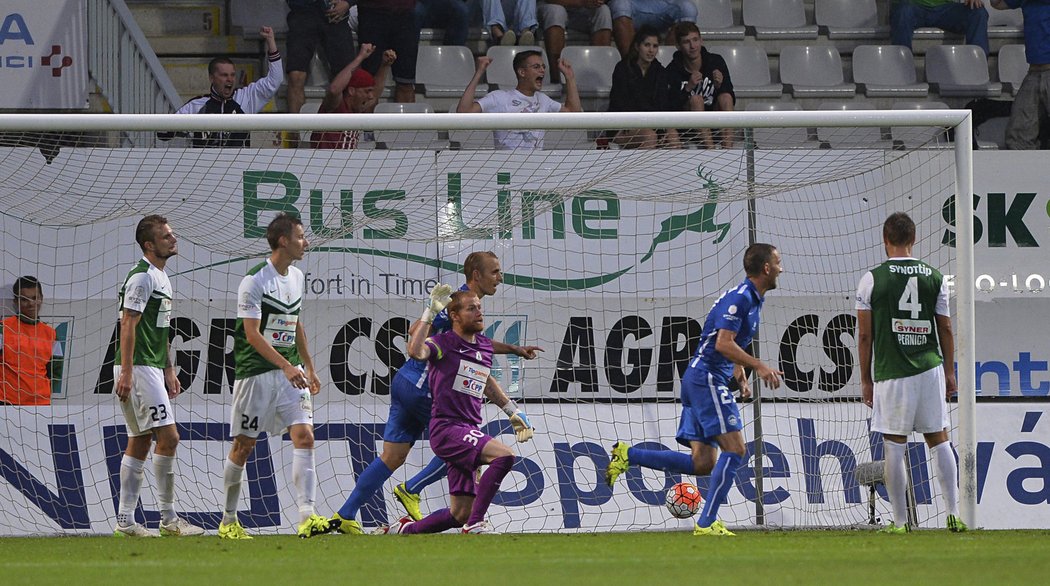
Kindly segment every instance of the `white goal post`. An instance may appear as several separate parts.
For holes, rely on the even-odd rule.
[[[580,250],[564,236],[552,236],[545,248],[522,256],[538,267],[541,263],[567,262],[572,268],[562,279],[552,277],[542,287],[524,277],[509,279],[502,287],[520,287],[524,292],[506,306],[497,305],[501,312],[497,316],[516,316],[544,304],[551,306],[549,316],[534,317],[530,327],[539,328],[541,345],[549,345],[547,356],[548,374],[539,375],[544,384],[561,376],[560,372],[577,367],[581,356],[573,353],[589,345],[581,342],[565,357],[550,356],[559,353],[555,347],[563,340],[543,328],[569,320],[566,316],[590,307],[605,314],[610,322],[610,338],[641,339],[641,331],[656,336],[644,323],[624,326],[612,316],[619,310],[646,313],[646,305],[653,297],[660,297],[662,283],[668,283],[666,306],[676,309],[669,315],[690,314],[692,318],[701,321],[710,301],[734,283],[713,275],[702,282],[690,283],[688,274],[674,274],[674,259],[662,259],[660,267],[630,278],[619,293],[608,288],[609,280],[600,281],[583,270],[597,265],[606,277],[617,262],[639,267],[655,254],[660,255],[661,247],[683,230],[673,231],[675,214],[681,214],[687,203],[713,205],[715,201],[748,204],[747,211],[741,211],[739,221],[750,229],[742,234],[727,234],[727,223],[720,236],[714,236],[711,229],[695,230],[693,223],[684,229],[706,233],[701,237],[720,241],[726,238],[755,238],[754,200],[771,201],[773,214],[760,232],[818,242],[826,237],[828,246],[823,253],[827,258],[854,255],[870,263],[872,244],[851,243],[851,239],[865,242],[878,235],[871,234],[874,220],[854,224],[847,218],[851,207],[839,204],[829,204],[830,217],[808,223],[790,212],[793,207],[819,208],[820,194],[826,184],[838,201],[846,198],[855,184],[865,200],[881,198],[879,181],[859,176],[872,168],[885,164],[888,168],[907,158],[909,152],[898,149],[871,150],[868,154],[856,156],[827,149],[793,149],[764,151],[755,148],[749,137],[737,144],[735,150],[705,151],[685,148],[682,150],[547,151],[544,159],[540,154],[517,166],[509,164],[514,154],[496,150],[452,150],[447,152],[453,165],[438,155],[377,157],[351,165],[331,153],[307,149],[243,149],[256,152],[252,156],[244,155],[249,162],[243,167],[251,170],[251,161],[267,159],[273,163],[263,174],[258,185],[279,185],[282,167],[301,178],[308,176],[320,181],[327,175],[372,173],[372,166],[386,164],[383,168],[395,181],[418,182],[420,193],[435,194],[434,200],[400,201],[382,194],[372,197],[350,190],[339,191],[338,186],[325,184],[328,191],[350,198],[350,205],[364,197],[364,211],[331,212],[331,194],[321,195],[321,190],[302,189],[312,199],[316,190],[317,214],[311,215],[311,238],[316,239],[316,246],[337,254],[362,255],[360,245],[348,246],[339,239],[346,234],[374,233],[376,238],[386,238],[383,250],[373,249],[367,253],[375,259],[358,267],[345,267],[344,276],[374,286],[383,275],[391,291],[390,300],[377,301],[384,311],[411,319],[405,308],[414,310],[415,281],[383,264],[381,258],[418,258],[419,250],[436,250],[430,266],[435,272],[426,276],[441,275],[446,280],[457,279],[457,263],[471,249],[484,249],[485,243],[525,246],[535,238],[536,226],[548,221],[538,219],[542,213],[554,213],[553,229],[557,235],[575,232],[581,238]],[[176,232],[182,232],[193,246],[207,248],[209,267],[220,262],[223,255],[236,260],[256,256],[263,250],[237,241],[238,238],[231,235],[228,242],[209,223],[221,218],[230,229],[243,227],[246,236],[264,214],[292,204],[283,202],[270,191],[270,197],[258,196],[261,207],[252,210],[249,202],[256,192],[207,176],[226,165],[242,166],[238,149],[196,149],[175,147],[168,160],[161,153],[154,156],[148,152],[173,149],[172,145],[156,141],[156,148],[122,148],[122,140],[110,140],[109,147],[60,147],[83,150],[76,162],[59,157],[39,167],[27,164],[32,156],[21,152],[33,144],[18,137],[54,136],[58,133],[141,133],[150,138],[159,132],[281,132],[296,131],[356,130],[361,132],[408,131],[464,132],[516,129],[563,131],[577,128],[594,133],[609,129],[674,128],[748,129],[743,136],[750,137],[750,129],[794,128],[869,128],[930,127],[954,132],[954,141],[938,143],[937,148],[914,149],[916,152],[930,152],[939,165],[950,165],[941,182],[953,183],[954,210],[943,209],[933,203],[920,201],[923,195],[939,198],[941,194],[921,191],[931,172],[920,159],[908,163],[908,171],[886,171],[886,179],[901,191],[900,201],[911,201],[910,186],[915,185],[915,204],[932,215],[952,213],[956,235],[953,252],[943,257],[945,263],[955,263],[940,267],[947,273],[951,269],[955,298],[956,361],[958,366],[958,403],[952,418],[957,428],[953,434],[959,458],[960,510],[963,519],[970,527],[977,527],[977,437],[975,403],[976,403],[973,178],[973,128],[969,110],[889,110],[889,111],[777,111],[777,112],[704,112],[704,113],[573,113],[573,114],[358,114],[291,115],[291,114],[241,115],[241,116],[93,115],[93,114],[47,115],[47,114],[0,114],[0,178],[7,186],[0,185],[0,204],[5,208],[4,224],[0,226],[7,249],[2,257],[8,267],[0,266],[1,281],[7,287],[16,270],[20,274],[35,263],[53,268],[55,274],[68,275],[65,282],[56,277],[56,292],[47,291],[48,301],[63,299],[61,308],[51,313],[78,315],[78,311],[91,312],[92,336],[78,339],[81,345],[97,344],[104,348],[112,326],[108,314],[115,304],[115,282],[97,283],[92,274],[77,274],[81,266],[63,258],[64,251],[77,245],[69,242],[29,242],[31,238],[46,239],[64,231],[79,236],[84,230],[85,238],[96,245],[108,237],[94,233],[91,225],[108,226],[107,222],[119,216],[126,226],[128,218],[150,213],[151,194],[143,190],[157,190],[158,208],[169,215],[186,212],[180,225],[174,225]],[[563,441],[554,443],[552,451],[569,451],[557,457],[558,473],[543,471],[548,486],[573,481],[579,490],[575,525],[529,523],[529,513],[511,508],[513,498],[507,498],[508,512],[500,519],[524,530],[554,531],[585,527],[587,523],[579,524],[579,516],[587,514],[588,507],[606,497],[586,481],[573,477],[574,471],[581,478],[592,471],[586,467],[582,472],[573,468],[576,459],[589,457],[588,441],[604,444],[616,438],[604,435],[613,431],[628,433],[627,438],[668,441],[666,421],[674,417],[673,396],[659,394],[661,391],[641,391],[652,403],[634,401],[633,395],[601,390],[601,400],[589,402],[581,392],[570,392],[564,398],[549,402],[535,400],[540,406],[533,408],[542,412],[543,405],[557,405],[566,411],[556,422],[568,430]],[[180,293],[179,274],[185,281],[192,282],[195,292],[179,298],[201,315],[207,315],[205,298],[230,288],[229,282],[202,277],[205,271],[188,265],[187,259],[178,258],[177,268],[172,278],[176,293]],[[840,274],[825,276],[813,267],[819,267],[819,253],[798,261],[800,272],[793,276],[803,282],[805,277],[815,281],[812,290],[803,287],[809,296],[840,296],[853,293],[843,287],[832,287],[827,283],[852,282],[854,286],[861,273],[851,274],[844,268]],[[501,202],[471,215],[458,208],[469,204],[468,197],[459,195],[460,169],[483,167],[495,179],[485,179],[485,188],[498,194],[488,199]],[[660,526],[646,514],[620,513],[623,519],[608,512],[595,513],[599,518],[592,526],[599,529],[625,530]],[[659,233],[650,246],[638,232],[639,254],[633,254],[630,239],[623,248],[608,235],[617,223],[635,223]],[[659,167],[661,159],[675,160],[681,166],[693,165],[692,184],[661,183],[663,177],[645,177],[645,170]],[[624,189],[633,189],[635,199],[645,204],[639,209],[657,209],[632,218],[628,204],[595,204],[612,185],[624,185]],[[606,350],[606,360],[626,364],[623,370],[629,380],[639,369],[638,363],[645,350],[626,343],[612,355]],[[665,424],[663,427],[633,422],[622,426],[614,419],[617,403],[625,403],[637,412],[652,414]],[[5,425],[49,425],[52,421],[43,410],[20,411],[16,416],[8,407],[2,417]],[[235,195],[210,201],[203,187],[199,191],[180,199],[178,190],[195,180],[204,187],[210,180]],[[77,180],[90,178],[101,199],[80,206],[64,200],[62,207],[56,205],[68,186],[69,197],[84,197],[96,192],[73,187]],[[112,173],[126,170],[126,198],[118,203],[101,201],[119,192],[101,187],[104,182],[112,182]],[[721,256],[720,252],[713,266],[719,275],[737,274],[741,249]],[[653,476],[636,480],[634,501],[613,500],[622,509],[638,503],[652,504],[643,499],[647,488],[652,488]],[[776,177],[757,171],[756,154],[777,153],[779,157],[772,166],[782,174]],[[421,235],[407,229],[427,209],[437,227],[433,233]],[[786,332],[797,331],[799,328],[819,338],[818,325],[805,325],[786,309],[784,315]],[[785,513],[787,525],[825,525],[830,521],[810,521],[811,512]],[[187,408],[203,420],[223,422],[215,405]],[[353,486],[352,478],[341,478],[338,473],[331,481],[347,488],[327,495],[330,506]],[[545,185],[542,189],[515,185],[508,169]],[[828,309],[813,312],[821,322],[844,307],[841,299],[829,301]],[[96,364],[79,369],[80,384],[95,386]],[[799,422],[810,421],[807,410],[803,415],[792,414],[788,408],[784,419],[799,428],[782,433],[801,433]],[[18,523],[18,513],[0,515],[0,535]],[[86,497],[99,512],[108,507],[108,495],[97,494]],[[327,346],[325,342],[311,349],[316,354],[332,355],[334,364],[338,344]],[[564,178],[565,189],[546,187],[545,175],[556,174]],[[453,244],[454,251],[445,257],[442,248],[451,229],[449,241],[466,240],[475,244]],[[117,411],[115,420],[107,410],[96,417],[107,424],[123,424]],[[835,514],[829,523],[856,524],[854,516]],[[349,407],[333,409],[331,423],[341,417],[351,418]],[[63,176],[61,170],[75,164],[82,174],[74,178]],[[764,474],[761,461],[751,477],[756,477],[761,495]],[[572,298],[561,297],[564,287],[579,285],[578,295]],[[386,410],[377,409],[366,413],[381,425]],[[793,262],[791,250],[784,250],[786,273],[791,273]],[[577,430],[571,421],[594,417],[595,427],[581,424]],[[442,187],[433,185],[448,176],[448,201],[444,201]],[[589,378],[570,378],[565,384],[587,386]],[[211,489],[202,489],[194,493],[204,500],[213,499]],[[862,431],[849,440],[863,446],[867,440]],[[117,247],[129,247],[127,234],[119,234]],[[925,234],[929,247],[940,244],[937,235]],[[86,255],[93,263],[106,255],[104,250]],[[660,364],[657,358],[656,370],[673,370],[674,365]],[[89,310],[84,308],[83,296],[106,301],[89,302]],[[692,301],[680,292],[688,287],[699,289],[690,294]],[[373,369],[376,380],[390,363]],[[179,180],[165,180],[163,173],[178,173]],[[792,291],[777,291],[770,297],[771,304],[780,293],[791,296]],[[607,306],[600,300],[602,296],[618,298]],[[823,497],[809,497],[808,504],[821,504]],[[602,437],[587,438],[596,429],[604,430]],[[517,385],[518,379],[503,379],[504,386]],[[328,282],[326,287],[342,286],[350,281]],[[40,458],[40,467],[50,466],[50,457]],[[524,366],[508,363],[504,367],[507,372]],[[14,250],[7,244],[21,240],[22,246]],[[675,254],[687,254],[690,248],[675,248]],[[502,289],[494,303],[499,303],[500,296],[513,295]],[[587,291],[594,291],[599,300],[588,299]],[[409,165],[430,165],[426,172]],[[660,185],[652,192],[645,191],[645,185]],[[585,404],[570,413],[567,405]],[[345,457],[343,452],[330,454],[331,459]],[[781,202],[777,198],[781,192],[791,196]],[[244,201],[244,209],[227,209]],[[346,341],[344,355],[350,351],[352,342]],[[599,245],[605,239],[613,243],[605,248]],[[847,499],[844,510],[857,504]],[[720,174],[720,165],[733,170]],[[672,374],[667,379],[673,387],[676,379]],[[92,513],[92,523],[98,523],[97,512]],[[504,261],[504,272],[510,272],[509,262]],[[201,221],[200,228],[190,225],[191,221]],[[662,314],[665,324],[676,323]],[[314,214],[314,200],[310,199],[310,213]],[[465,186],[471,179],[462,171]],[[208,458],[218,453],[214,449],[207,451]],[[219,366],[219,387],[222,386],[221,364]],[[695,221],[713,221],[709,215]],[[46,532],[46,528],[34,526],[36,532]],[[0,496],[3,492],[4,479],[0,478]],[[825,333],[825,340],[836,337],[832,333]],[[107,159],[106,150],[113,151],[113,158]],[[62,209],[55,218],[50,210]],[[514,259],[511,249],[501,249]],[[800,392],[803,402],[811,396]],[[322,200],[329,212],[321,212]],[[672,404],[670,411],[659,403]],[[780,394],[770,400],[785,400]],[[766,347],[776,348],[775,339]],[[110,442],[109,438],[101,438],[98,443]],[[145,166],[156,165],[154,170],[146,170]],[[838,347],[831,341],[831,353]],[[760,512],[764,497],[758,499]],[[385,153],[402,153],[406,151],[383,151]],[[306,195],[296,205],[304,205]],[[835,438],[825,438],[829,446]],[[822,376],[818,365],[813,371]],[[796,191],[807,193],[796,198]],[[670,345],[677,344],[677,333]],[[284,478],[278,467],[277,478]],[[189,470],[188,464],[182,467],[184,473]],[[0,450],[8,445],[0,441]],[[760,456],[764,447],[756,447]],[[396,331],[386,333],[396,338]],[[528,395],[522,404],[529,405]],[[667,217],[662,225],[658,218]],[[441,490],[433,490],[435,498]],[[115,268],[104,266],[111,273]],[[229,269],[235,272],[242,266]]]

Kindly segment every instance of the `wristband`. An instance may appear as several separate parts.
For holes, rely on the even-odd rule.
[[[513,400],[509,400],[507,404],[502,407],[503,412],[509,417],[512,417],[519,409],[517,404]]]

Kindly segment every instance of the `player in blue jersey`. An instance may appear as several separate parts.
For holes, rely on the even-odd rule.
[[[680,474],[711,475],[711,481],[702,512],[697,520],[694,535],[733,536],[717,518],[718,508],[725,500],[736,473],[746,454],[740,412],[729,385],[733,378],[738,383],[742,399],[751,394],[744,368],[753,369],[769,388],[778,388],[783,374],[745,351],[758,329],[765,293],[776,288],[778,277],[782,271],[780,253],[773,245],[756,243],[745,251],[743,264],[747,277],[741,284],[723,293],[709,312],[703,327],[700,346],[682,378],[682,410],[676,441],[691,449],[691,454],[662,450],[646,450],[628,447],[625,442],[615,442],[605,479],[610,487],[631,464]]]
[[[432,399],[427,377],[427,362],[410,359],[397,372],[391,384],[391,405],[383,437],[384,443],[381,455],[373,460],[357,480],[356,485],[344,504],[330,520],[338,532],[344,534],[362,534],[362,528],[356,518],[359,508],[378,491],[390,476],[403,465],[413,444],[421,438],[429,423]],[[500,262],[494,252],[472,252],[464,262],[463,271],[467,281],[459,290],[472,292],[480,299],[494,294],[503,280]],[[422,470],[409,480],[396,486],[393,494],[414,520],[421,520],[420,493],[423,488],[446,477],[447,468],[443,460],[435,456]],[[426,328],[425,335],[441,333],[451,329],[451,323],[444,306],[451,291],[446,291],[444,302],[439,302],[428,298],[425,313],[410,329],[410,335],[420,328]],[[518,346],[492,341],[495,354],[514,354],[532,360],[542,348],[534,346]]]

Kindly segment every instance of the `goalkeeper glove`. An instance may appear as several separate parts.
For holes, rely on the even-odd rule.
[[[534,429],[525,412],[519,409],[514,401],[511,401],[503,407],[504,412],[509,416],[509,420],[515,432],[517,441],[520,443],[526,442],[532,438],[534,434]]]
[[[424,311],[420,318],[421,322],[432,323],[435,317],[450,303],[452,290],[451,286],[444,284],[438,284],[432,289]]]

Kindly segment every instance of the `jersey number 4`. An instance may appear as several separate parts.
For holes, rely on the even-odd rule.
[[[919,301],[919,295],[917,281],[917,277],[910,277],[907,281],[903,292],[899,300],[898,308],[901,312],[905,312],[910,314],[911,319],[918,319],[922,308],[921,304]]]

